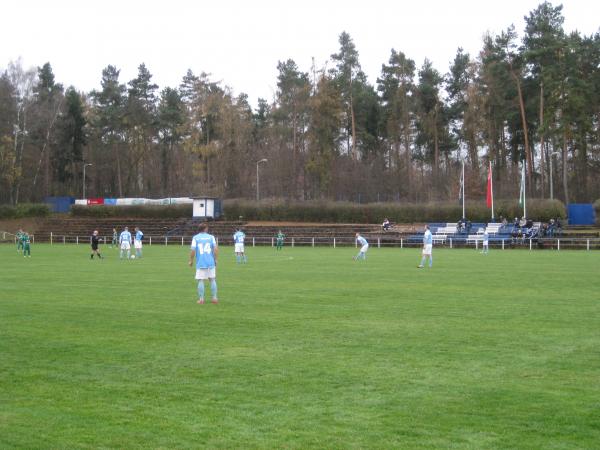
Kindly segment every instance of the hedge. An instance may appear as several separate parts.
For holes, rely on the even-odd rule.
[[[443,222],[456,222],[462,217],[462,207],[456,202],[445,202],[421,204],[382,203],[360,204],[341,202],[287,202],[283,200],[257,202],[245,200],[225,200],[223,206],[225,220],[243,220],[349,223],[379,223],[386,217],[396,223]],[[192,205],[147,206],[143,205],[125,206],[88,206],[74,205],[70,213],[75,216],[96,217],[178,218],[192,217]],[[528,205],[528,216],[535,220],[548,221],[552,218],[566,218],[564,205],[559,200],[529,200]],[[484,202],[469,202],[466,207],[467,218],[474,222],[489,222],[491,213]],[[504,216],[509,220],[522,215],[522,208],[514,201],[499,201],[495,206],[496,217]]]
[[[82,217],[94,217],[98,218],[119,217],[146,218],[173,218],[192,217],[192,204],[185,204],[181,205],[142,205],[120,206],[94,205],[95,206],[73,205],[71,209],[71,215]]]
[[[384,203],[358,204],[339,202],[299,202],[271,201],[258,203],[244,200],[229,200],[224,202],[225,219],[230,220],[254,220],[345,223],[378,223],[387,217],[390,221],[398,223],[433,222],[456,222],[462,217],[462,206],[455,202],[444,202],[421,204]],[[558,200],[533,200],[527,201],[528,216],[534,220],[548,221],[552,218],[566,218],[565,206]],[[483,202],[471,202],[466,205],[466,217],[473,222],[488,222],[491,218],[491,212]],[[495,217],[505,216],[508,220],[522,216],[522,207],[515,201],[498,201],[495,205]]]
[[[14,219],[30,217],[44,217],[50,214],[50,209],[46,204],[28,203],[22,203],[24,204],[10,205],[0,205],[0,219]]]

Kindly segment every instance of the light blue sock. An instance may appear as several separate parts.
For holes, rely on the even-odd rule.
[[[120,253],[120,259],[124,258],[123,257],[123,250],[121,250]]]
[[[211,279],[210,281],[210,285],[212,296],[213,299],[217,299],[217,286],[216,279]]]
[[[201,279],[198,283],[198,295],[199,299],[203,299],[204,297],[204,289],[205,291],[204,281],[202,280]]]
[[[130,250],[127,250],[127,259],[130,259],[131,255],[131,254]]]
[[[425,261],[426,257],[424,256],[423,255],[420,263],[420,266],[424,266]]]
[[[246,263],[247,263],[247,257],[244,253],[243,258],[243,262]]]
[[[239,254],[236,254],[235,256],[236,260],[236,264],[237,262],[238,264],[242,261],[240,261],[240,257]]]
[[[432,267],[433,259],[432,255],[430,255],[429,260],[429,265],[430,269]]]

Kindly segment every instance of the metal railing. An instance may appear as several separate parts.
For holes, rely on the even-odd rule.
[[[525,249],[532,250],[543,249],[560,251],[561,249],[600,250],[600,238],[540,238],[534,239],[524,238],[489,239],[489,249]],[[289,247],[358,247],[354,237],[343,236],[339,237],[329,236],[287,236],[284,242],[284,246]],[[31,243],[48,243],[52,245],[64,245],[68,244],[83,245],[90,245],[90,236],[77,236],[52,233],[31,235]],[[383,237],[370,237],[369,242],[371,248],[420,248],[422,244],[421,240],[407,237],[395,238]],[[193,236],[173,236],[164,235],[160,236],[144,236],[144,245],[154,246],[159,245],[165,246],[174,245],[190,245]],[[482,239],[454,239],[449,237],[443,241],[435,241],[434,248],[469,248],[480,249],[482,245]],[[276,243],[276,238],[272,236],[246,236],[246,247],[267,246],[275,247]],[[231,237],[216,236],[218,242],[224,245],[234,245]],[[101,245],[112,245],[112,238],[103,235]],[[16,238],[3,241],[16,243]]]

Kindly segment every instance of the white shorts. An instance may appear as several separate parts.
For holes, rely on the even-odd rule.
[[[361,247],[360,252],[365,253],[366,253],[369,247],[369,246],[370,245],[366,244]]]
[[[483,241],[483,246],[486,247],[488,246],[488,241]]]
[[[425,244],[422,253],[424,255],[431,255],[432,253],[432,244]]]
[[[134,240],[134,248],[137,249],[142,249],[142,241],[140,240]]]
[[[216,268],[204,268],[202,269],[197,269],[196,272],[195,279],[197,280],[201,280],[212,279],[216,278]]]
[[[244,244],[242,243],[235,243],[234,247],[235,249],[235,253],[244,253]]]
[[[120,248],[123,250],[130,250],[130,243],[127,241],[123,241]]]

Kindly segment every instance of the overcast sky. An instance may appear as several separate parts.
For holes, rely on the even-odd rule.
[[[524,17],[541,2],[536,0],[437,0],[405,1],[305,0],[291,3],[284,0],[233,0],[227,1],[159,0],[22,0],[2,3],[3,22],[0,28],[0,69],[20,57],[26,67],[50,62],[58,82],[86,91],[100,87],[101,70],[110,63],[121,69],[121,81],[126,82],[135,77],[138,65],[144,62],[154,76],[153,80],[161,87],[178,86],[188,67],[197,74],[203,71],[232,88],[235,94],[246,92],[255,106],[259,97],[272,100],[276,88],[277,62],[292,57],[303,71],[310,72],[312,56],[321,68],[338,48],[338,35],[345,30],[351,35],[358,51],[361,65],[371,82],[375,83],[383,63],[387,63],[392,48],[402,51],[420,65],[427,56],[438,70],[446,73],[459,45],[474,56],[481,48],[482,37],[487,30],[496,33],[513,23],[520,34],[524,27]],[[566,31],[578,30],[587,35],[598,31],[600,24],[600,1],[565,0],[563,12]]]

